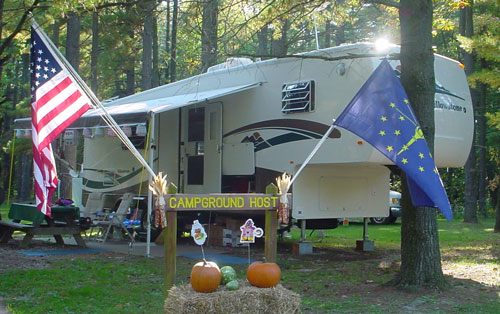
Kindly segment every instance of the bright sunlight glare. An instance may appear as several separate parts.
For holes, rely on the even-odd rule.
[[[375,43],[377,52],[378,51],[381,52],[387,51],[390,45],[390,42],[385,38],[378,38]]]

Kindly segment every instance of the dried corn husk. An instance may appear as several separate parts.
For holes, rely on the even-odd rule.
[[[280,198],[280,202],[283,203],[287,203],[288,201],[286,195],[290,187],[291,175],[288,175],[285,171],[281,176],[276,179],[277,185],[279,189]]]
[[[166,227],[165,207],[166,203],[165,201],[165,197],[167,193],[167,176],[165,173],[164,177],[162,172],[159,172],[154,178],[153,176],[152,182],[149,186],[149,188],[152,192],[155,197],[155,216],[154,214],[155,219],[154,223],[156,228],[161,225],[162,228]]]
[[[286,195],[290,187],[291,175],[286,174],[286,172],[282,174],[282,176],[277,178],[276,180],[279,191],[280,197],[280,201],[278,209],[278,219],[280,223],[287,224],[289,223],[289,218],[288,199]]]

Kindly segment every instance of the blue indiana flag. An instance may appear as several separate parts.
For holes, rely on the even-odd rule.
[[[407,181],[414,206],[438,207],[449,222],[453,218],[451,207],[443,184],[419,124],[409,102],[401,82],[394,72],[388,61],[384,59],[368,79],[337,119],[334,124],[352,132],[362,138],[373,146],[407,174]]]

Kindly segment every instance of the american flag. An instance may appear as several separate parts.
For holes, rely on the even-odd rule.
[[[407,174],[407,181],[414,206],[438,207],[448,220],[452,219],[452,210],[446,192],[420,126],[412,109],[405,91],[399,79],[395,74],[388,61],[384,59],[336,120],[334,124],[342,127],[361,137],[373,146]]]
[[[36,26],[31,28],[31,61],[30,65],[31,81],[31,106],[35,191],[36,205],[41,212],[50,217],[50,203],[52,195],[58,184],[55,161],[50,143],[66,128],[86,111],[90,108],[90,100],[77,84],[75,79],[64,65],[50,48],[49,43],[50,39]]]

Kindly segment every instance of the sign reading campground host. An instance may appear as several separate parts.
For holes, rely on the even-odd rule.
[[[166,196],[166,210],[180,210],[184,211],[189,210],[197,211],[204,210],[264,210],[277,209],[279,204],[279,196],[268,194],[176,194]]]

